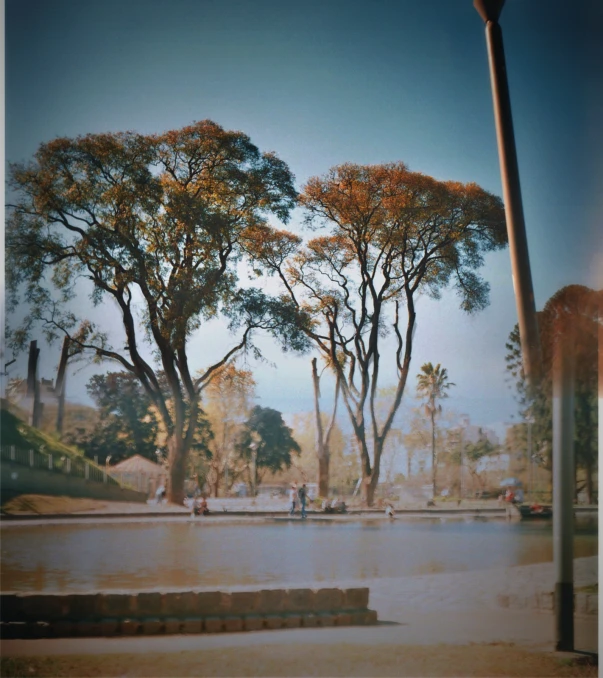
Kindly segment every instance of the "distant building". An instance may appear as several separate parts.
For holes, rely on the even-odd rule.
[[[168,475],[164,467],[140,455],[136,454],[108,468],[108,472],[110,476],[115,478],[118,482],[129,485],[139,491],[146,492],[153,497],[158,487],[163,484],[167,489]]]

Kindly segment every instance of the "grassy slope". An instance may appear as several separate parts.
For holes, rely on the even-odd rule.
[[[1,441],[2,446],[13,446],[24,449],[32,449],[46,456],[53,455],[65,456],[75,459],[83,458],[83,453],[75,448],[66,445],[57,440],[50,435],[28,425],[3,407],[0,411],[0,419]]]
[[[79,465],[79,469],[83,468],[84,458],[91,468],[95,468],[102,473],[103,467],[86,458],[82,452],[76,448],[63,444],[52,436],[28,425],[5,407],[4,399],[0,411],[0,443],[3,448],[13,445],[17,448],[23,450],[33,450],[46,457],[53,456],[55,467],[60,467],[60,458],[68,458]],[[110,479],[110,483],[117,483],[117,481]]]

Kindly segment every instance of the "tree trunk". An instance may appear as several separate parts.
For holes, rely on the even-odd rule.
[[[374,504],[374,498],[380,475],[380,462],[383,450],[383,442],[374,442],[374,457],[372,470],[364,475],[362,483],[363,497],[364,502],[367,507],[372,507]]]
[[[168,440],[169,480],[169,485],[167,495],[169,502],[182,506],[185,496],[184,485],[186,474],[186,458],[188,450],[185,446],[184,440],[175,433]]]
[[[60,439],[62,438],[63,430],[66,386],[66,368],[68,359],[69,343],[69,338],[65,336],[58,371],[57,379],[55,385],[55,392],[57,393],[58,403],[56,429]]]
[[[217,498],[219,497],[219,489],[221,477],[221,475],[218,467],[215,469],[216,475],[215,484],[213,490],[214,488],[214,497]]]
[[[318,492],[320,496],[325,498],[329,496],[329,457],[318,457],[318,467],[319,483]]]
[[[322,497],[328,497],[329,491],[329,451],[325,442],[324,432],[319,403],[320,393],[319,383],[320,379],[317,368],[317,358],[313,358],[311,362],[312,366],[312,375],[314,391],[314,397],[316,428],[316,442],[318,462],[318,477],[319,495]]]

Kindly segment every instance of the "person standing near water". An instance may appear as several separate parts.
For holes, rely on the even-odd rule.
[[[289,516],[293,516],[295,512],[297,496],[297,490],[295,486],[296,485],[292,485],[290,490],[289,493],[290,503],[290,507]]]
[[[305,508],[306,506],[307,492],[305,483],[298,489],[298,495],[300,500],[301,508],[301,516],[303,520],[307,517]]]

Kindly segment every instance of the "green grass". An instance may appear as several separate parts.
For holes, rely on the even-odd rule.
[[[46,456],[52,455],[69,457],[73,459],[78,458],[83,458],[83,453],[77,449],[64,444],[47,434],[28,425],[6,409],[2,408],[0,412],[0,428],[2,432],[1,442],[3,447],[13,445],[18,448],[25,449],[32,449]]]
[[[12,445],[23,454],[28,450],[32,450],[43,458],[53,457],[53,465],[56,470],[63,468],[67,459],[71,460],[73,472],[79,475],[83,473],[84,465],[86,461],[91,471],[98,478],[103,474],[103,467],[86,458],[82,451],[61,442],[52,436],[28,425],[5,407],[4,400],[0,409],[0,421],[1,441],[3,458],[6,459],[7,451]],[[120,484],[113,479],[109,479],[110,484]]]

